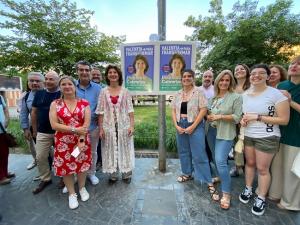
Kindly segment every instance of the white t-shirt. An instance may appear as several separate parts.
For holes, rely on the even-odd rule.
[[[253,113],[265,116],[276,116],[275,106],[279,103],[288,99],[278,90],[274,88],[268,86],[264,92],[257,96],[251,96],[251,89],[247,90],[243,95],[243,113]],[[260,138],[274,136],[280,137],[281,136],[280,132],[279,125],[267,124],[263,122],[259,121],[251,121],[245,128],[245,136],[256,138]]]
[[[211,85],[207,88],[206,89],[203,85],[198,87],[199,89],[199,90],[203,91],[204,94],[207,99],[212,99],[210,98],[214,97],[214,87],[215,86]]]

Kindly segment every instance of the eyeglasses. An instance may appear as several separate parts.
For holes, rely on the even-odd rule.
[[[91,69],[87,69],[79,68],[78,71],[83,72],[89,72],[90,70]]]
[[[36,82],[37,83],[41,82],[41,80],[30,80],[32,79],[28,80],[28,82],[32,83]]]

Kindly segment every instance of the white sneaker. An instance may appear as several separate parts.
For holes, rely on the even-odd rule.
[[[69,196],[69,208],[72,209],[76,209],[79,205],[77,198],[77,194],[75,193],[70,195]]]
[[[94,175],[89,175],[88,177],[90,180],[92,184],[93,185],[97,185],[99,183],[99,179]]]
[[[68,190],[66,186],[65,185],[63,189],[62,190],[63,195],[64,194],[68,193]]]
[[[34,168],[37,164],[35,160],[27,166],[27,170],[30,170]]]
[[[79,191],[81,198],[81,199],[83,202],[88,200],[89,198],[89,194],[84,186],[83,189],[82,187],[80,191],[79,189]]]

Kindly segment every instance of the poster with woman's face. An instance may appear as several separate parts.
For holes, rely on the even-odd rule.
[[[155,49],[154,45],[140,45],[135,46],[125,46],[124,50],[125,60],[124,58],[125,68],[125,86],[128,90],[133,91],[145,91],[149,92],[153,91],[154,64],[154,53]]]
[[[192,69],[192,44],[161,44],[160,47],[160,80],[159,91],[176,91],[181,89],[181,75],[184,69]]]

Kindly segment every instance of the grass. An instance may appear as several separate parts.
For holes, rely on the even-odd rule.
[[[134,140],[136,149],[152,149],[157,150],[158,148],[159,131],[158,116],[158,106],[135,106],[134,111],[135,109],[135,135]],[[171,110],[169,106],[166,106],[166,148],[168,152],[176,152],[176,141],[175,134],[176,132],[172,122],[171,115]],[[19,120],[14,119],[10,121],[8,131],[14,135],[17,139],[18,144],[21,150],[18,150],[24,153],[30,153],[25,139],[23,135],[23,132],[20,126]]]

